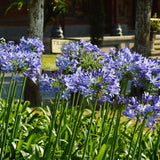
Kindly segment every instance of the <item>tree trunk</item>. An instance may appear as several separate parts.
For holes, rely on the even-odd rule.
[[[89,3],[89,11],[90,11],[89,15],[90,29],[90,33],[91,41],[92,43],[98,45],[96,46],[101,47],[103,40],[105,24],[105,18],[104,5],[103,0],[99,0],[97,4],[97,0],[90,0]]]
[[[37,37],[41,39],[43,42],[43,34],[44,16],[44,0],[29,0],[29,25],[28,36],[31,37]],[[25,87],[24,95],[24,99],[25,101],[27,100],[31,102],[31,106],[37,106],[41,104],[41,100],[42,100],[40,92],[39,82],[38,81],[35,83],[29,78],[27,78],[27,81]]]
[[[42,41],[43,39],[43,33],[44,17],[44,0],[28,0],[30,1],[29,4],[29,36],[32,37],[39,37]]]
[[[150,55],[150,40],[149,42],[150,36],[150,22],[151,12],[152,0],[137,0],[136,12],[136,16],[135,33],[135,41],[134,50],[140,54],[147,57]]]
[[[148,57],[150,54],[150,22],[151,12],[152,0],[137,0],[136,3],[137,3],[136,10],[136,15],[135,32],[135,43],[134,48],[133,50],[140,54],[141,54],[146,57]],[[141,99],[142,93],[144,93],[145,89],[144,87],[135,87],[132,83],[131,92],[131,96],[136,96]]]

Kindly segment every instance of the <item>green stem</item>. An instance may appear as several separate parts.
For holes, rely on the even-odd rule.
[[[11,86],[11,91],[9,99],[10,100],[9,103],[13,103],[12,102],[14,98],[17,85],[17,83],[16,79],[13,79],[12,88]],[[15,88],[15,86],[16,86],[16,87]]]
[[[72,109],[74,106],[76,94],[75,92],[73,95],[72,103],[72,107],[71,105]],[[78,102],[77,101],[77,103],[78,103]]]
[[[66,102],[65,107],[63,105],[64,101],[64,97],[62,101],[62,106],[63,108],[62,113],[60,117],[60,122],[58,128],[57,134],[55,142],[53,146],[52,157],[52,159],[55,159],[55,153],[57,144],[59,139],[60,133],[62,122],[66,108],[67,106],[68,108],[68,102]]]
[[[114,108],[112,119],[110,124],[107,136],[106,135],[107,138],[103,144],[105,143],[106,145],[108,142],[109,136],[112,129],[114,123],[113,123],[116,113],[116,109]]]
[[[154,158],[155,160],[158,156],[158,152],[160,143],[160,129],[157,130],[158,134],[158,135],[155,147],[154,152]]]
[[[47,160],[48,159],[50,158],[51,145],[52,133],[54,127],[56,116],[57,111],[60,101],[60,96],[61,98],[60,93],[58,96],[56,93],[55,101],[53,105],[52,107],[51,105],[51,110],[53,107],[53,110],[51,112],[52,116],[51,114],[51,125],[49,130],[48,143],[45,148],[44,154],[43,158]]]
[[[128,79],[124,79],[123,81],[122,79],[121,88],[121,94],[125,95],[123,96],[125,97],[126,96],[126,92],[128,84],[129,79],[128,81]]]
[[[74,103],[73,101],[72,107],[74,108],[74,112],[72,113],[75,113],[71,116],[74,116],[72,118],[74,122],[75,118],[75,114],[76,116],[75,111],[77,111],[79,99],[80,99],[80,92],[78,92],[78,93],[75,106],[74,105],[73,107]],[[76,98],[76,93],[75,96]],[[75,100],[74,99],[74,101],[75,101]],[[74,127],[74,126],[73,125],[73,127]]]
[[[141,147],[142,137],[142,133],[140,139],[139,143],[138,154],[137,153],[138,157],[139,158],[136,158],[141,160],[141,151],[142,147],[141,149],[142,145]]]
[[[117,112],[118,112],[117,116],[115,130],[114,128],[113,140],[111,148],[110,159],[111,160],[115,159],[114,158],[115,150],[116,142],[118,138],[117,139],[119,127],[120,121],[122,110],[121,105],[120,107]]]
[[[8,93],[7,94],[6,103],[8,103],[11,90],[13,79],[13,73],[12,73],[9,86]]]
[[[73,112],[75,112],[74,107],[74,105],[76,93],[75,94],[74,92],[72,101],[71,112],[70,122],[71,124],[73,118],[72,115],[73,117],[75,113]]]
[[[127,160],[129,160],[129,157],[131,150],[133,142],[134,136],[135,135],[138,123],[139,117],[137,117],[136,123],[134,127],[134,131],[133,132],[131,141],[129,150],[127,158]]]
[[[1,79],[0,90],[0,97],[1,97],[3,85],[4,80],[5,76],[5,72],[4,71]]]
[[[116,113],[116,109],[114,108],[112,119],[109,127],[108,134],[105,136],[106,138],[102,144],[103,146],[103,144],[107,144],[108,142],[110,133],[112,129],[114,123],[113,123]],[[107,155],[107,151],[106,149],[103,157],[104,160]]]
[[[76,113],[75,112],[77,111],[77,107],[80,95],[79,91],[78,93],[77,100],[76,101],[76,105],[74,106],[75,101],[76,93],[74,93],[72,102],[71,115],[70,120],[70,124],[72,124],[74,125],[70,128],[73,129],[75,125],[74,124],[75,117]]]
[[[142,136],[145,125],[145,119],[147,118],[144,117],[141,127],[139,133],[135,146],[134,151],[133,149],[132,159],[130,160],[134,160],[135,154],[138,144],[139,143],[140,143],[142,139]],[[140,145],[141,144],[139,144],[139,145]]]
[[[88,131],[85,144],[84,146],[83,157],[82,155],[82,160],[84,160],[85,154],[86,154],[86,150],[89,138],[89,137],[91,130],[92,122],[94,115],[94,114],[97,104],[98,95],[99,91],[97,91],[95,99],[95,102],[93,108],[91,117],[90,122],[88,126]]]
[[[15,123],[14,123],[12,135],[11,137],[13,138],[16,137],[16,136],[18,132],[17,126],[19,125],[20,121],[18,122],[19,108],[21,104],[22,97],[23,95],[24,89],[26,82],[27,77],[24,77],[22,86],[20,95],[19,100],[19,101],[16,111]]]
[[[13,72],[10,80],[9,88],[7,93],[6,104],[6,108],[8,103],[8,102],[11,88],[13,79]],[[2,121],[5,121],[5,117],[7,113],[7,110],[5,108],[3,119]],[[1,143],[3,140],[3,135],[4,137],[3,133],[4,134],[3,132],[1,139]],[[0,74],[1,76],[1,72],[0,70]],[[1,82],[2,83],[1,85],[1,87],[3,83]],[[5,126],[5,125],[4,124],[4,126]],[[1,132],[2,132],[2,131],[1,130]]]
[[[104,129],[104,125],[106,121],[109,111],[110,107],[109,109],[109,103],[107,104],[107,108],[106,105],[106,101],[103,106],[104,109],[105,107],[106,107],[105,113],[105,114],[102,119],[102,124],[100,132],[100,137],[99,141],[98,152],[100,150],[102,141],[102,137]]]
[[[68,158],[66,159],[70,160],[71,156],[74,143],[77,133],[80,123],[81,118],[83,113],[82,109],[83,105],[81,104],[83,104],[84,96],[84,94],[81,99],[79,111],[77,111],[76,120],[74,124],[73,132],[70,145],[67,147],[69,147],[68,152]]]
[[[9,97],[12,84],[13,78],[13,72],[10,80],[9,88],[7,93],[6,104],[8,104]],[[5,120],[5,116],[7,111],[5,109],[5,112],[3,117]],[[1,74],[1,73],[0,72],[0,74]]]
[[[9,117],[11,112],[12,107],[13,109],[14,102],[14,98],[17,85],[16,79],[15,81],[14,79],[12,90],[11,99],[10,103],[5,104],[8,106],[6,106],[7,108],[7,112],[5,122],[6,120],[5,125],[5,127],[3,136],[3,140],[1,149],[0,160],[4,159],[3,158],[3,155],[5,155],[5,153],[3,153],[3,149],[4,149],[6,143],[6,139],[8,130]]]

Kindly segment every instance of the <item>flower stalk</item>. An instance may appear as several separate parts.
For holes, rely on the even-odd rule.
[[[7,112],[4,123],[5,123],[5,127],[3,136],[2,140],[3,139],[1,150],[0,155],[0,160],[2,160],[4,155],[5,155],[5,151],[3,151],[4,148],[6,144],[6,141],[8,129],[9,119],[11,112],[12,109],[14,105],[14,98],[16,90],[17,85],[17,81],[15,79],[13,83],[12,90],[11,98],[9,102],[9,103],[6,104],[7,110]]]
[[[12,135],[11,137],[12,139],[17,137],[17,135],[18,129],[17,129],[20,122],[21,121],[18,122],[19,113],[19,109],[20,107],[23,94],[26,82],[27,77],[24,77],[22,86],[20,95],[18,105],[16,111],[15,123],[14,123]]]
[[[135,144],[134,150],[133,151],[131,160],[134,160],[136,151],[137,151],[137,148],[138,144],[141,145],[142,138],[143,132],[145,125],[146,121],[145,123],[146,119],[146,118],[145,116],[142,122],[140,130],[138,136],[137,140]]]
[[[0,90],[0,97],[1,97],[3,85],[4,80],[5,76],[5,72],[4,71],[1,78],[1,73],[0,75],[1,79]],[[1,70],[0,72],[2,72]]]
[[[121,105],[120,107],[117,111],[117,114],[116,123],[113,135],[113,139],[111,147],[110,156],[110,158],[108,159],[113,160],[114,158],[115,150],[116,142],[118,139],[118,133],[120,121],[121,116],[122,112],[122,110]]]
[[[97,102],[99,90],[98,90],[95,97],[95,101],[93,106],[91,118],[88,126],[88,131],[85,143],[83,153],[82,160],[86,159],[85,158],[86,150],[89,138],[89,137],[91,130],[92,122],[94,115],[97,104]]]
[[[129,149],[128,153],[127,160],[129,160],[129,158],[132,146],[135,134],[136,134],[136,131],[139,120],[138,116],[135,124],[134,127],[134,129],[132,135]]]

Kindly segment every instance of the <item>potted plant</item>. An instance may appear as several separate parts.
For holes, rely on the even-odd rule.
[[[154,16],[149,20],[151,20],[150,25],[151,25],[150,34],[150,40],[153,41],[154,41],[156,37],[156,33],[160,30],[160,19],[158,18],[157,17],[157,13],[154,13]]]

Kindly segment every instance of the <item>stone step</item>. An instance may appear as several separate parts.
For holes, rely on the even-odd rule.
[[[156,36],[156,40],[160,40],[160,34],[157,34]]]
[[[153,50],[155,51],[151,51],[151,56],[160,56],[160,50]]]
[[[149,56],[149,58],[154,59],[158,57],[159,61],[160,59],[160,55],[158,56]]]
[[[154,45],[160,45],[160,40],[155,40],[154,43]]]
[[[156,40],[154,42],[154,51],[152,52],[151,53],[152,56],[160,56],[160,35],[158,33],[156,36]]]
[[[156,50],[160,50],[160,45],[155,45],[154,43],[154,49]]]

